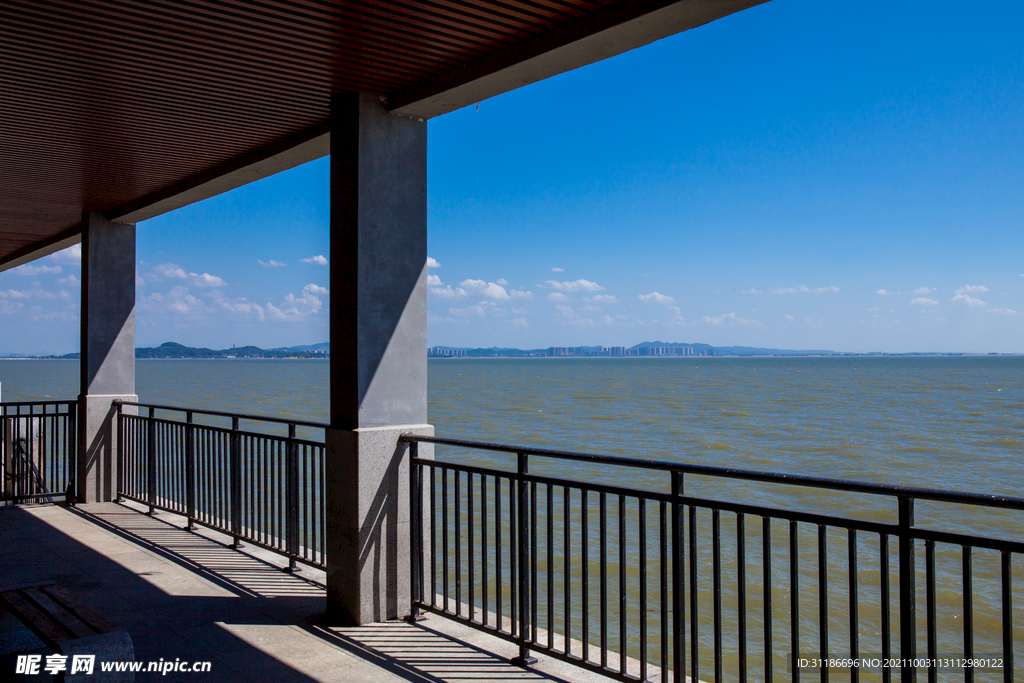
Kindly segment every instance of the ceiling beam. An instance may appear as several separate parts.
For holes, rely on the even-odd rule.
[[[387,105],[391,113],[424,119],[441,115],[541,80],[620,54],[768,1],[764,0],[622,0],[568,24],[564,24],[398,91],[386,95]]]

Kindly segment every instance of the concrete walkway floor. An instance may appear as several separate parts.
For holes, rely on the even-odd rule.
[[[299,574],[284,573],[282,556],[249,547],[236,551],[227,547],[230,538],[207,530],[183,532],[184,518],[163,513],[150,517],[134,506],[106,503],[73,507],[42,505],[0,509],[0,588],[52,579],[133,637],[137,661],[211,662],[209,673],[138,673],[137,681],[270,681],[274,682],[325,681],[438,683],[460,681],[564,681],[568,683],[611,680],[541,656],[536,666],[527,671],[507,664],[516,647],[504,641],[434,615],[414,626],[400,621],[357,628],[328,628],[317,623],[325,605],[324,573],[304,567]],[[0,622],[0,645],[10,645],[12,628],[10,618]],[[0,680],[9,680],[13,671],[1,671]]]

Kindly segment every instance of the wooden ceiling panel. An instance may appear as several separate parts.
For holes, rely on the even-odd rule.
[[[322,136],[332,92],[357,91],[380,95],[408,107],[420,89],[436,98],[439,84],[504,68],[517,46],[528,45],[517,59],[525,60],[613,24],[684,4],[696,19],[676,31],[734,12],[762,0],[366,0],[351,2],[322,0],[6,0],[0,7],[0,270],[49,240],[66,239],[86,210],[113,215],[201,178],[206,182],[221,169],[237,168],[241,159],[256,162],[290,144],[307,144],[314,133]],[[415,115],[432,116],[442,111],[435,108]],[[490,86],[493,93],[517,84]]]

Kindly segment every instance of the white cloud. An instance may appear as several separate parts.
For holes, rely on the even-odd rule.
[[[601,291],[606,289],[595,282],[582,279],[574,281],[559,282],[554,280],[548,280],[544,283],[550,286],[556,290],[573,292],[578,291]]]
[[[551,272],[564,272],[564,269],[559,267],[553,267],[552,269],[551,267]],[[1024,277],[1024,275],[1021,276]]]
[[[440,280],[439,276],[433,275],[427,275],[427,286],[442,286],[443,282]]]
[[[508,281],[503,278],[501,278],[496,281],[498,285],[504,286],[508,286]]]
[[[655,291],[645,295],[640,293],[637,298],[646,303],[655,303],[663,305],[667,305],[675,302],[674,298],[661,294]]]
[[[837,292],[841,290],[838,287],[834,286],[811,288],[804,285],[796,287],[790,287],[784,288],[780,287],[770,288],[766,291],[771,294],[813,293],[818,293]]]
[[[315,264],[313,265],[327,266],[329,262],[327,258],[322,255],[316,255],[308,258],[300,259],[301,262]]]
[[[185,280],[192,285],[202,287],[220,287],[228,285],[222,278],[206,273],[199,274],[186,272],[185,270],[176,264],[170,263],[165,263],[155,267],[152,274],[157,280],[166,279],[181,279]]]
[[[584,300],[586,301],[595,303],[612,304],[618,303],[618,299],[613,295],[598,294],[592,297],[585,297]]]
[[[81,244],[77,244],[55,253],[50,256],[50,259],[55,262],[72,265],[81,263],[82,257]]]
[[[554,292],[547,295],[547,298],[554,301],[570,301],[571,298],[560,292]]]
[[[189,275],[188,282],[193,285],[201,287],[219,287],[226,286],[226,282],[218,276],[214,276],[207,273],[202,273],[200,276],[195,273],[190,273]]]
[[[616,319],[609,315],[605,315],[601,320],[602,323],[606,324],[610,324],[614,323],[615,320]]]
[[[878,312],[880,308],[876,307],[872,307],[872,308],[865,309],[869,312]]]
[[[257,261],[261,266],[265,268],[282,267],[286,266],[286,264],[272,259],[266,262],[259,260]]]
[[[759,290],[755,288],[751,288],[753,289],[746,290],[742,290],[743,295],[744,294],[763,294],[764,292],[763,290]]]
[[[507,291],[500,284],[493,282],[486,282],[482,280],[467,279],[459,283],[459,287],[475,295],[491,299],[504,300],[511,298]]]
[[[531,291],[524,290],[520,289],[521,290],[511,290],[510,295],[512,299],[532,299],[534,295]]]
[[[525,327],[529,326],[528,322],[523,318],[516,318],[511,320],[512,324],[516,326]]]
[[[937,288],[922,287],[912,291],[911,294],[922,296],[926,295],[933,291],[937,291]]]
[[[273,320],[296,322],[302,321],[311,316],[318,314],[323,305],[320,297],[329,293],[327,289],[314,284],[304,286],[301,296],[297,297],[290,293],[284,297],[283,303],[280,307],[268,302],[265,308],[266,314]]]
[[[789,321],[793,321],[795,320],[794,316],[788,314],[784,316],[784,320],[785,319]]]
[[[35,276],[49,274],[58,274],[62,272],[62,268],[59,266],[48,266],[42,265],[38,266],[30,265],[22,265],[11,270],[10,273],[26,276]]]
[[[68,277],[59,279],[58,282],[61,284],[65,284],[71,286],[80,286],[80,280],[73,274],[69,274]]]
[[[437,260],[433,258],[428,256],[427,259],[427,268],[440,268],[441,264]]]
[[[876,291],[876,293],[877,294],[884,296],[888,296],[896,294],[895,292],[888,292],[888,291],[884,289],[880,289]]]
[[[760,322],[756,320],[745,319],[733,313],[730,313],[719,316],[703,316],[702,321],[706,324],[717,326],[728,325],[751,326],[763,326]]]
[[[919,297],[912,300],[910,305],[923,305],[934,306],[939,304],[939,302],[935,300],[928,298],[923,297]]]
[[[1015,310],[1011,309],[992,308],[987,310],[992,313],[1007,315],[1016,315],[1017,313]]]
[[[984,293],[989,291],[988,287],[981,285],[970,285],[968,284],[960,288],[955,291],[955,294],[969,294]]]
[[[959,293],[949,300],[953,302],[960,302],[972,307],[983,307],[987,306],[987,302],[974,298],[962,293]]]
[[[433,287],[430,289],[430,293],[443,298],[461,298],[468,296],[468,292],[461,288],[454,289],[449,285],[442,287]]]

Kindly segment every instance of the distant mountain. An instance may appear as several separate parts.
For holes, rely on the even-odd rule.
[[[246,346],[219,350],[191,347],[172,342],[167,342],[156,347],[136,348],[135,353],[136,359],[221,359],[244,358],[329,358],[329,344],[321,344],[305,347],[297,347],[265,350],[255,346]],[[49,358],[78,359],[81,354],[73,353],[60,356],[51,356]]]
[[[317,343],[319,344],[286,347],[271,349],[274,351],[301,352],[305,351],[312,352],[316,352],[329,353],[330,349],[330,342]]]
[[[599,346],[563,347],[554,347],[526,350],[506,347],[468,348],[437,346],[427,350],[430,357],[517,357],[540,356],[575,357],[624,356],[666,356],[670,357],[701,356],[818,356],[862,355],[823,350],[791,350],[736,346],[715,347],[709,344],[653,341],[645,341],[613,354],[612,348]],[[679,351],[653,353],[646,351],[651,348],[664,349],[691,349],[687,354]]]

